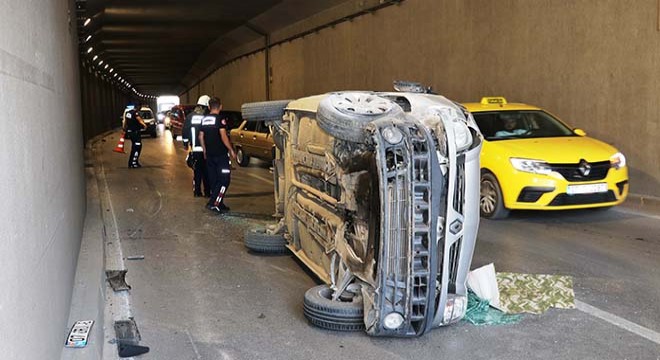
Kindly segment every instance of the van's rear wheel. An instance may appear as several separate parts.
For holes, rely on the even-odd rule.
[[[337,93],[329,95],[320,102],[317,111],[317,122],[320,127],[328,133],[340,139],[352,142],[361,143],[365,143],[367,139],[365,128],[371,122],[377,119],[387,116],[394,117],[401,116],[403,112],[402,108],[394,102],[390,100],[371,93],[361,92],[346,92],[344,93]]]
[[[362,296],[359,294],[342,300],[341,298],[336,301],[332,300],[333,291],[326,285],[320,285],[310,289],[305,293],[304,300],[304,314],[310,323],[318,327],[330,330],[341,331],[360,331],[365,329],[364,321]]]
[[[281,235],[277,234],[273,235],[266,233],[266,229],[260,228],[262,229],[255,229],[249,230],[245,233],[244,244],[248,249],[256,253],[271,254],[285,254],[289,252],[288,248],[286,246],[288,241]]]

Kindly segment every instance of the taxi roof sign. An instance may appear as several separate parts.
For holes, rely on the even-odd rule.
[[[482,97],[481,102],[482,105],[506,105],[507,103],[506,99],[503,97]]]

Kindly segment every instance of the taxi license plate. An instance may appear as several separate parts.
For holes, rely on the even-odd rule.
[[[570,195],[581,194],[585,194],[598,193],[607,192],[608,188],[606,183],[597,183],[595,184],[572,185],[568,185],[566,193]]]

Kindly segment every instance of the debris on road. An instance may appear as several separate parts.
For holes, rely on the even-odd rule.
[[[88,344],[88,339],[91,328],[94,322],[93,320],[87,320],[85,321],[76,321],[72,327],[67,338],[67,342],[65,343],[65,347],[70,347],[79,348],[84,347]]]
[[[125,277],[127,270],[106,270],[106,278],[112,288],[115,292],[120,291],[129,290],[132,288],[125,282]]]
[[[517,314],[507,314],[497,309],[490,306],[490,302],[487,300],[479,298],[474,292],[470,291],[468,293],[468,304],[464,320],[469,322],[474,325],[498,325],[517,324],[522,318],[522,316]]]
[[[139,341],[141,340],[141,336],[134,318],[131,317],[127,320],[123,320],[115,321],[114,325],[118,349],[119,357],[129,357],[141,355],[149,352],[150,348],[146,346],[139,345]]]

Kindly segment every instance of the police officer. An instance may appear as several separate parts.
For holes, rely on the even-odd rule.
[[[141,141],[141,130],[147,127],[137,110],[134,108],[125,113],[123,128],[126,134],[126,138],[130,139],[132,144],[128,162],[128,168],[138,168],[143,166],[139,162],[139,158],[142,146]]]
[[[213,97],[209,101],[210,114],[202,119],[202,123],[201,130],[198,137],[200,141],[207,164],[211,189],[211,197],[207,204],[207,208],[212,211],[219,213],[229,211],[229,207],[224,204],[224,198],[230,182],[231,167],[230,166],[230,158],[235,161],[237,159],[227,132],[227,119],[223,118],[219,115],[222,105],[219,98]]]
[[[198,98],[197,105],[193,112],[187,115],[183,126],[182,133],[184,147],[191,152],[190,156],[192,156],[194,161],[193,170],[193,193],[195,197],[199,197],[204,196],[208,198],[210,194],[209,177],[202,147],[199,144],[198,137],[203,117],[208,114],[208,104],[210,97],[207,95],[203,95]],[[204,193],[202,193],[202,184],[204,189]]]

